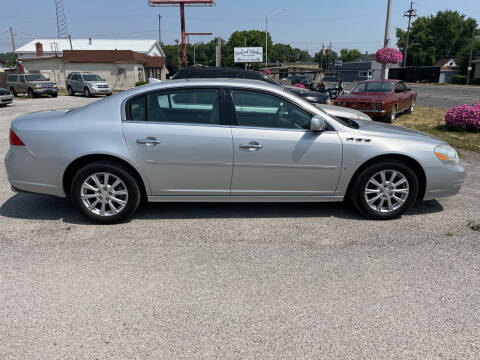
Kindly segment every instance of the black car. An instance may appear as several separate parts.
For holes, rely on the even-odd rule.
[[[233,78],[248,79],[264,81],[278,86],[283,86],[273,79],[262,73],[258,71],[250,70],[246,70],[238,68],[218,67],[189,67],[180,69],[172,78],[173,79],[205,78]]]
[[[217,67],[189,67],[180,69],[171,79],[207,78],[234,78],[258,80],[268,82],[268,83],[282,87],[290,91],[312,103],[317,103],[326,104],[327,97],[323,94],[296,87],[288,86],[284,86],[275,80],[264,74],[262,72],[237,68]]]

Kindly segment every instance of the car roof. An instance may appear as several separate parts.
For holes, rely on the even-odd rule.
[[[384,80],[364,80],[359,82],[363,82],[367,83],[371,82],[388,82],[393,83],[400,82],[403,80],[395,79],[386,79]]]

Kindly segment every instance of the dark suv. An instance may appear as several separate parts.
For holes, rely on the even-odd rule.
[[[174,79],[203,78],[236,78],[258,80],[267,82],[275,85],[282,86],[282,85],[273,79],[262,73],[257,71],[240,69],[241,68],[213,67],[190,67],[181,69],[171,78]]]

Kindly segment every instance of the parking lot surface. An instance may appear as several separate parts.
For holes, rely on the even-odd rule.
[[[344,204],[150,204],[139,210],[130,222],[113,226],[92,225],[77,213],[66,199],[30,194],[11,193],[3,165],[0,172],[0,359],[111,359],[210,358],[387,359],[479,359],[480,352],[480,234],[466,226],[469,219],[480,221],[480,155],[463,151],[462,160],[468,171],[466,183],[458,196],[424,203],[397,220],[385,222],[365,220]],[[15,105],[0,109],[0,154],[3,158],[8,150],[8,130],[12,119],[21,114],[46,109],[75,107],[96,99],[61,97],[54,99],[17,100]]]

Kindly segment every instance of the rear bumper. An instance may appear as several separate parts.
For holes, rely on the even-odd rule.
[[[13,100],[13,95],[9,94],[10,95],[0,95],[0,104],[7,104],[12,102]]]
[[[33,89],[34,93],[39,94],[57,94],[58,92],[58,87],[57,89],[53,88],[43,88],[41,89]]]
[[[425,190],[424,200],[428,200],[450,196],[457,194],[461,188],[465,180],[466,174],[465,168],[460,164],[456,165],[441,165],[437,167],[431,167],[425,168],[427,183],[426,192]]]
[[[5,158],[4,162],[8,180],[15,191],[36,193],[53,195],[62,197],[66,196],[63,190],[62,179],[60,172],[60,167],[55,159],[47,159],[36,156],[29,151],[27,147],[21,146],[11,146]]]

